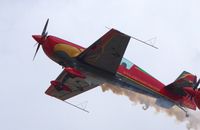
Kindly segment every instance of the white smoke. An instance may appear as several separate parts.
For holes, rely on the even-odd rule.
[[[137,93],[133,91],[128,90],[121,87],[112,85],[107,83],[106,83],[102,85],[101,86],[103,92],[110,90],[114,93],[118,95],[122,95],[126,96],[135,104],[148,104],[149,106],[154,108],[156,112],[165,112],[168,116],[175,117],[177,121],[182,122],[187,122],[187,129],[190,130],[200,130],[200,123],[199,125],[200,120],[200,116],[196,116],[199,115],[200,115],[200,113],[198,112],[190,111],[190,110],[188,111],[189,115],[189,117],[186,117],[184,112],[177,107],[173,107],[169,109],[165,109],[160,107],[155,104],[156,100],[155,98],[149,97],[145,95]]]

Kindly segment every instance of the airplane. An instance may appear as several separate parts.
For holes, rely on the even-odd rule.
[[[152,97],[156,99],[156,104],[161,107],[168,109],[174,106],[178,106],[182,110],[184,111],[187,118],[189,115],[186,108],[194,110],[200,109],[200,88],[197,87],[200,83],[200,78],[197,82],[197,76],[185,71],[172,83],[168,85],[165,85],[145,71],[125,58],[123,56],[130,40],[132,38],[146,44],[156,48],[156,47],[134,37],[132,37],[115,29],[111,29],[100,38],[87,48],[85,48],[73,43],[62,39],[55,36],[50,35],[46,32],[49,20],[48,18],[41,35],[31,35],[37,42],[37,48],[33,60],[34,60],[37,54],[40,47],[42,46],[44,53],[52,60],[61,66],[62,66],[63,70],[56,79],[51,81],[49,88],[44,92],[48,95],[56,98],[60,100],[65,101],[70,98],[80,94],[105,83],[116,85],[132,91]],[[71,104],[76,107],[85,111],[87,110],[78,107],[78,106]],[[147,103],[144,109],[149,108]]]

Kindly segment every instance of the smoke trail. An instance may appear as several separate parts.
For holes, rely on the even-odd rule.
[[[118,95],[122,95],[126,96],[135,104],[145,104],[149,106],[154,108],[158,114],[158,112],[164,112],[169,116],[175,117],[177,121],[181,122],[186,121],[187,123],[187,129],[190,130],[200,130],[200,124],[197,122],[200,122],[200,116],[196,116],[199,115],[200,115],[199,112],[188,111],[189,113],[189,117],[186,117],[184,112],[178,108],[177,107],[173,107],[169,109],[165,109],[160,107],[155,104],[156,100],[155,98],[149,97],[145,95],[137,93],[133,91],[128,90],[121,87],[112,85],[107,83],[106,83],[102,85],[101,86],[103,92],[110,90],[114,93]],[[144,110],[144,107],[143,108]]]

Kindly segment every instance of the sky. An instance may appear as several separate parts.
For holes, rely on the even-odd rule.
[[[197,0],[170,0],[166,1],[156,0],[108,0],[58,0],[37,0],[33,1],[17,0],[13,1],[9,0],[0,0],[0,46],[0,68],[1,76],[0,81],[1,85],[0,98],[0,123],[1,121],[0,129],[11,130],[36,130],[34,129],[42,130],[46,129],[51,130],[64,130],[68,129],[79,130],[88,130],[92,129],[101,130],[120,130],[124,129],[129,130],[159,129],[166,130],[172,129],[183,130],[187,130],[187,121],[180,122],[163,112],[156,112],[154,108],[150,108],[146,111],[142,110],[142,105],[133,103],[125,96],[121,96],[114,94],[110,91],[103,92],[100,86],[68,100],[70,102],[77,105],[88,101],[87,108],[91,113],[85,113],[43,93],[50,86],[50,81],[55,79],[62,70],[62,68],[52,61],[48,59],[41,49],[34,62],[32,60],[36,47],[34,47],[35,41],[30,37],[34,34],[40,34],[47,18],[50,19],[48,30],[49,34],[54,35],[85,47],[87,47],[109,30],[104,26],[117,29],[125,33],[146,41],[152,38],[156,37],[156,42],[152,43],[160,49],[157,50],[137,42],[132,39],[129,44],[126,52],[125,57],[129,59],[155,77],[167,85],[175,80],[182,71],[186,70],[200,77],[200,49],[199,44],[200,24],[200,2]],[[198,110],[195,114],[199,114]]]

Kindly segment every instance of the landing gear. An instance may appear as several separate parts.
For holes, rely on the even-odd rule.
[[[181,106],[179,105],[177,105],[181,110],[185,112],[185,116],[188,117],[189,117],[189,115],[188,111]]]
[[[187,111],[185,116],[188,117],[189,117],[189,115]]]
[[[149,105],[148,104],[144,104],[143,108],[142,106],[143,110],[147,110],[149,107]]]

